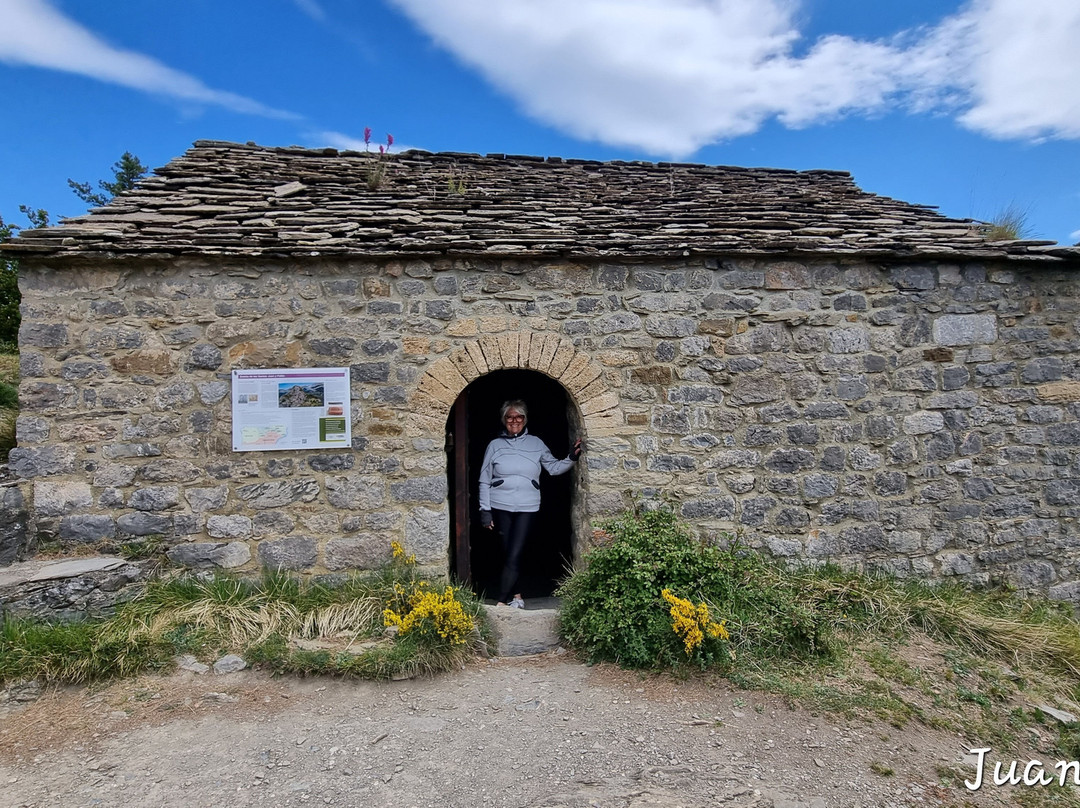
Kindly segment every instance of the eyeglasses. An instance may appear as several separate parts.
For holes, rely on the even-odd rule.
[[[523,421],[525,420],[524,416],[520,415],[508,415],[505,419],[506,422],[517,421]]]

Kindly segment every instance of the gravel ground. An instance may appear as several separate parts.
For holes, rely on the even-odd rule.
[[[961,762],[969,744],[954,735],[909,725],[902,730],[871,720],[847,720],[790,708],[775,698],[734,689],[727,684],[638,675],[608,666],[588,667],[559,652],[530,657],[481,660],[463,670],[431,679],[383,683],[345,680],[274,678],[260,671],[201,676],[186,672],[116,683],[95,689],[73,688],[47,693],[34,702],[0,707],[0,807],[135,806],[472,806],[640,808],[647,806],[789,808],[1008,805],[1016,790],[988,787],[971,794],[948,769],[971,775]]]

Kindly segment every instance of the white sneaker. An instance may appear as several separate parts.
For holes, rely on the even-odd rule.
[[[509,606],[519,609],[524,609],[525,605],[523,599],[519,597],[514,597],[509,604]]]

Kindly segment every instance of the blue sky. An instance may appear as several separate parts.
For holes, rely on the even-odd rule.
[[[1080,2],[1073,0],[893,0],[486,0],[187,0],[181,3],[126,0],[0,0],[0,79],[5,123],[0,128],[0,216],[21,225],[20,203],[45,208],[56,217],[84,210],[65,180],[100,180],[125,149],[158,167],[202,138],[280,145],[361,147],[364,126],[372,126],[376,143],[392,132],[399,148],[611,159],[678,160],[714,164],[848,170],[865,190],[939,208],[947,215],[987,219],[1010,207],[1026,212],[1032,237],[1080,242]]]

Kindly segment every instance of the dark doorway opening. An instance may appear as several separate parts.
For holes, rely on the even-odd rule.
[[[528,432],[542,439],[557,458],[565,457],[580,432],[576,410],[564,388],[556,381],[536,371],[513,369],[495,371],[472,382],[459,396],[449,415],[447,426],[448,476],[451,510],[450,562],[452,575],[482,597],[497,590],[503,552],[497,532],[480,527],[478,501],[478,479],[486,446],[501,432],[500,407],[504,401],[520,397],[528,406]],[[549,597],[573,560],[572,504],[578,473],[576,468],[557,477],[541,473],[541,509],[526,546],[519,587],[525,598]]]

